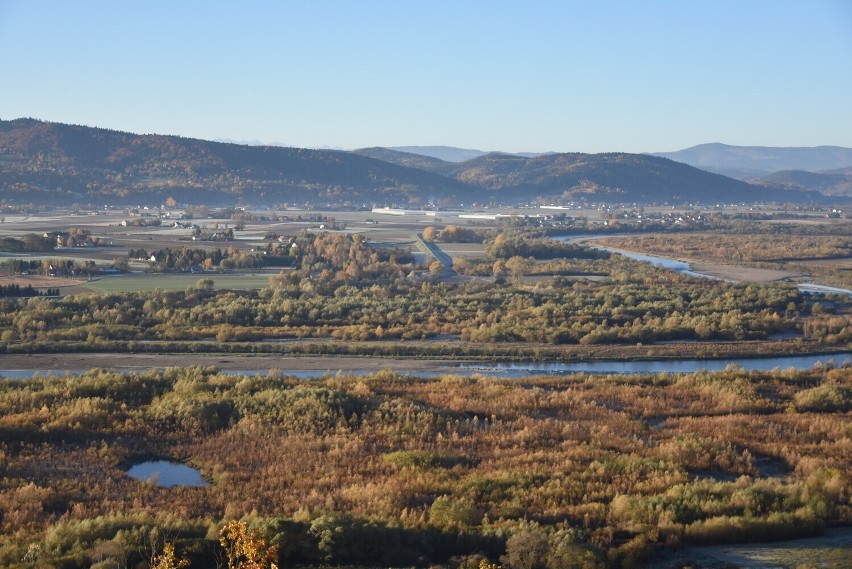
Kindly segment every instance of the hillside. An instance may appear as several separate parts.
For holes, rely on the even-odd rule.
[[[425,155],[400,151],[381,147],[373,147],[358,149],[351,152],[356,154],[373,158],[390,163],[412,168],[415,168],[437,174],[446,176],[451,174],[455,170],[456,166],[453,162],[443,160]]]
[[[814,194],[799,194],[762,188],[666,159],[643,155],[619,153],[591,154],[572,153],[568,154],[551,154],[530,158],[501,154],[491,154],[458,165],[453,174],[456,179],[468,184],[482,186],[508,196],[535,194],[545,196],[561,196],[568,199],[582,199],[627,202],[633,201],[682,203],[687,202],[727,202],[812,199],[821,197]]]
[[[674,161],[643,155],[619,153],[597,154],[550,154],[528,157],[513,154],[491,153],[459,164],[383,148],[371,148],[354,151],[371,157],[452,177],[468,185],[484,188],[498,201],[528,200],[534,197],[616,201],[669,202],[673,203],[718,201],[731,202],[745,199],[790,201],[821,198],[813,193],[794,193],[774,184],[754,185],[697,169]]]
[[[852,166],[852,148],[832,146],[804,147],[777,147],[735,146],[718,143],[704,144],[673,152],[657,152],[652,155],[667,158],[706,170],[743,179],[762,177],[778,171],[795,170],[817,171],[842,168]]]
[[[452,179],[347,152],[290,148],[247,146],[160,135],[139,135],[95,128],[22,119],[0,123],[0,197],[14,201],[38,203],[69,203],[87,201],[98,203],[121,203],[164,200],[171,196],[180,202],[225,204],[244,203],[275,205],[283,202],[357,205],[378,202],[385,204],[420,205],[424,196],[454,202],[478,197],[479,192]]]
[[[845,168],[832,171],[818,172],[811,172],[800,170],[794,170],[780,171],[761,178],[755,182],[772,186],[795,190],[807,190],[818,191],[827,196],[839,196],[852,197],[852,168]]]
[[[507,204],[560,198],[592,201],[662,203],[814,200],[823,196],[749,184],[707,172],[663,158],[632,154],[550,154],[531,157],[495,153],[458,163],[380,148],[364,149],[354,152],[240,145],[161,135],[142,135],[26,119],[0,122],[0,199],[20,203],[70,204],[74,203],[115,204],[161,203],[171,196],[181,203],[272,205],[284,203],[343,206],[395,205],[410,208],[428,204],[448,205],[478,202]]]

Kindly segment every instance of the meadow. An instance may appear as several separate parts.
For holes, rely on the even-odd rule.
[[[206,275],[190,274],[132,274],[97,278],[81,284],[79,288],[97,292],[106,293],[152,291],[156,290],[167,291],[177,291],[195,287],[201,278],[209,278],[214,282],[213,288],[235,290],[253,290],[263,288],[269,285],[269,279],[279,273],[277,271],[273,273],[259,273],[251,274],[239,273]]]

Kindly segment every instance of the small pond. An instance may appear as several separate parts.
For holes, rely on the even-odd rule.
[[[198,470],[183,464],[162,460],[139,463],[133,466],[127,471],[128,476],[144,481],[153,479],[156,486],[160,487],[189,486],[202,487],[210,485],[203,478]]]

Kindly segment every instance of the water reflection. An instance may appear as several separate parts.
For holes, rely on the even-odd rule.
[[[127,472],[128,476],[144,481],[153,480],[156,486],[161,487],[187,486],[202,487],[210,485],[203,478],[198,470],[183,464],[162,460],[157,461],[149,461],[137,464],[131,467]]]

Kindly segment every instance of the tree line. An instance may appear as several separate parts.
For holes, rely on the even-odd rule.
[[[0,297],[25,297],[48,296],[59,296],[60,292],[59,288],[48,288],[43,291],[35,288],[31,285],[21,286],[18,284],[11,284],[7,285],[0,285]]]

